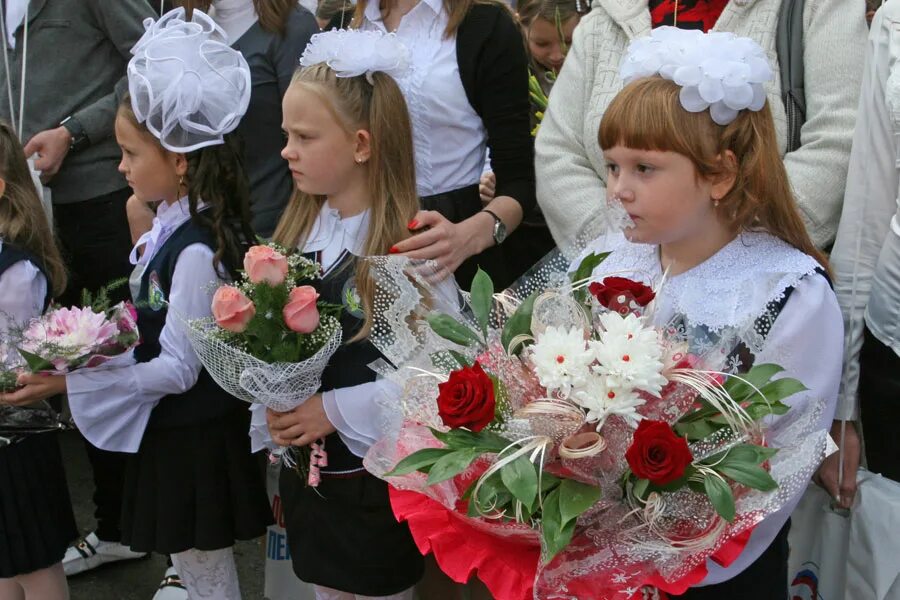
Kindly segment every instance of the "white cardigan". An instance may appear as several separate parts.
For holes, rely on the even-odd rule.
[[[537,199],[555,239],[562,249],[571,248],[584,223],[605,206],[605,163],[597,140],[600,122],[607,106],[623,86],[617,72],[625,49],[632,39],[648,35],[652,29],[647,0],[595,0],[591,11],[575,30],[572,46],[550,96],[549,104],[536,141]],[[862,0],[806,0],[804,14],[806,121],[801,132],[801,147],[783,158],[809,234],[820,248],[828,246],[834,238],[841,209],[862,73],[867,32]],[[714,31],[729,31],[758,41],[777,70],[775,36],[781,0],[731,0],[717,21]],[[786,118],[776,69],[776,78],[767,88],[782,153],[786,144]]]

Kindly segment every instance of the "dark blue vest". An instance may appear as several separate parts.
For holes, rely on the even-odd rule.
[[[51,294],[50,290],[53,284],[48,277],[42,262],[36,256],[25,250],[4,242],[0,256],[0,276],[2,276],[7,270],[20,261],[26,260],[34,264],[47,280],[47,292],[43,301],[43,310],[46,311],[51,299]]]
[[[215,249],[214,233],[190,219],[178,228],[166,241],[147,265],[142,277],[140,289],[136,302],[138,317],[137,324],[143,342],[133,352],[137,363],[147,362],[159,356],[161,347],[159,339],[167,317],[167,305],[160,303],[159,293],[165,299],[169,298],[175,266],[180,253],[188,246],[199,242]],[[152,411],[147,429],[165,429],[186,426],[215,419],[246,407],[241,401],[228,394],[215,383],[205,369],[201,369],[197,383],[189,390],[181,394],[164,396]],[[208,285],[212,282],[198,281],[197,285]],[[156,298],[151,298],[151,291],[155,292]]]
[[[367,365],[383,357],[373,344],[366,339],[348,344],[348,340],[352,339],[364,324],[364,318],[362,314],[348,306],[347,297],[355,293],[356,257],[346,251],[337,264],[330,269],[320,281],[316,282],[321,301],[345,306],[340,318],[343,336],[342,344],[332,357],[323,373],[320,391],[328,391],[338,388],[349,387],[376,381],[376,373]],[[351,453],[336,432],[326,438],[325,449],[328,455],[328,468],[322,469],[322,473],[347,471],[362,468],[362,459]],[[319,260],[316,256],[307,254],[308,259]]]

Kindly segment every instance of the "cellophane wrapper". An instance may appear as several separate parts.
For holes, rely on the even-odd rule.
[[[221,340],[221,330],[212,317],[198,319],[182,320],[184,327],[194,349],[206,369],[217,384],[230,394],[249,403],[259,403],[277,412],[289,412],[316,393],[321,385],[321,377],[331,357],[339,347],[342,339],[342,332],[339,321],[333,317],[323,317],[320,327],[323,332],[323,343],[316,353],[303,361],[291,363],[278,362],[267,363]]]
[[[650,529],[647,515],[623,498],[622,478],[626,468],[625,453],[632,440],[634,430],[618,417],[610,417],[601,431],[608,448],[597,456],[572,461],[550,454],[544,468],[601,487],[601,500],[579,518],[573,542],[548,563],[535,564],[534,598],[627,600],[640,597],[642,588],[653,583],[676,594],[703,579],[707,559],[727,553],[729,544],[744,547],[750,532],[761,520],[786,506],[803,491],[825,453],[826,433],[821,426],[824,401],[781,416],[775,428],[762,423],[756,432],[738,437],[725,434],[691,445],[693,457],[701,458],[741,443],[765,444],[781,449],[769,462],[770,474],[779,485],[776,491],[762,492],[742,487],[736,497],[737,517],[730,523],[720,519],[706,495],[686,489],[662,495]],[[508,356],[499,342],[501,329],[518,304],[533,292],[546,292],[560,301],[535,310],[532,326],[535,333],[548,326],[579,326],[585,314],[564,299],[572,295],[568,269],[579,248],[568,248],[566,254],[554,251],[509,289],[495,295],[487,348],[475,353],[437,336],[422,318],[434,311],[448,314],[478,330],[464,293],[447,281],[440,283],[435,266],[394,256],[369,259],[376,282],[375,321],[371,339],[387,360],[373,367],[403,390],[400,397],[382,397],[382,436],[365,457],[366,468],[399,489],[418,492],[465,516],[461,497],[470,482],[488,467],[488,460],[478,460],[460,477],[428,487],[424,473],[384,477],[400,460],[419,449],[441,446],[427,428],[447,430],[437,413],[438,379],[429,373],[446,375],[459,366],[445,351],[454,350],[479,361],[486,370],[498,376],[507,390],[505,424],[499,433],[514,441],[541,434],[560,441],[584,425],[551,417],[514,418],[513,413],[545,394],[535,376],[518,358]],[[752,323],[696,338],[675,322],[659,329],[667,344],[696,356],[694,368],[733,373],[729,355],[741,342],[751,349],[760,347],[759,335]],[[661,399],[648,396],[641,415],[674,423],[695,401],[697,393],[682,384],[669,383]],[[502,538],[516,537],[540,544],[540,534],[527,524],[464,516],[472,526]],[[584,234],[581,239],[592,240],[597,236]]]

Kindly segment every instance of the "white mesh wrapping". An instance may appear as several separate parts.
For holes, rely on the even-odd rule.
[[[249,67],[242,54],[229,46],[224,33],[207,14],[194,9],[191,21],[185,21],[185,10],[180,8],[167,13],[158,20],[148,19],[143,23],[147,31],[132,49],[133,56],[127,69],[132,108],[139,122],[144,124],[166,149],[175,152],[190,152],[204,147],[223,143],[223,136],[236,128],[248,107],[251,93],[251,80]]]
[[[185,323],[185,331],[195,351],[206,369],[217,384],[230,394],[247,402],[262,404],[276,412],[286,412],[295,408],[318,391],[321,384],[321,377],[331,357],[340,345],[342,338],[341,326],[334,317],[323,317],[321,326],[333,328],[333,333],[318,352],[306,360],[295,363],[267,363],[223,342],[217,335],[220,330],[212,318],[195,319]]]

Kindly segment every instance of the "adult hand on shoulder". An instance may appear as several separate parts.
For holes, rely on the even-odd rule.
[[[444,279],[454,273],[462,262],[493,244],[492,234],[493,218],[486,213],[478,213],[462,222],[454,224],[436,211],[419,211],[410,225],[410,231],[417,232],[413,236],[394,245],[391,249],[391,254],[399,254],[414,259],[435,261],[439,268],[439,279]]]
[[[41,179],[43,183],[47,183],[58,173],[69,150],[72,138],[68,128],[61,126],[54,129],[42,131],[33,136],[26,144],[24,148],[25,156],[30,157],[37,152],[38,156],[34,167],[41,172]]]
[[[844,435],[841,437],[842,421],[836,420],[832,423],[831,435],[839,447],[843,447],[843,465],[840,464],[841,452],[836,452],[826,458],[821,465],[814,478],[817,484],[824,488],[835,500],[840,508],[851,509],[857,490],[857,471],[860,463],[861,447],[859,436],[854,422],[847,422],[844,428]],[[838,479],[842,469],[844,478]]]
[[[273,442],[281,446],[305,446],[337,430],[329,420],[323,406],[322,394],[316,394],[290,412],[280,413],[267,408],[266,413],[267,422]]]
[[[40,373],[34,374],[20,374],[16,383],[22,387],[11,393],[0,394],[0,404],[6,404],[14,406],[27,406],[66,392],[66,376]]]

